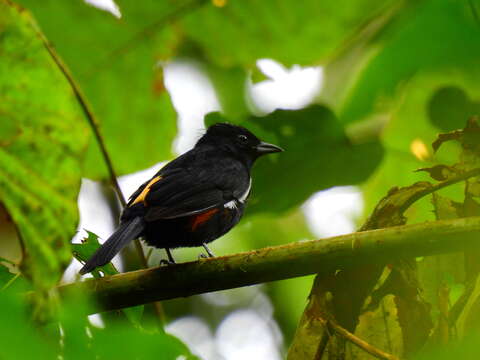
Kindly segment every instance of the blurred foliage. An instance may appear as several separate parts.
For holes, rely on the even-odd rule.
[[[78,217],[77,198],[81,176],[80,167],[88,137],[87,127],[67,81],[45,48],[36,24],[29,14],[6,2],[0,1],[0,51],[2,55],[0,67],[0,199],[16,226],[24,247],[23,271],[34,283],[39,290],[47,290],[58,281],[71,258],[69,242],[74,233]]]
[[[314,105],[300,110],[277,110],[263,117],[250,116],[247,120],[242,123],[261,138],[287,149],[284,153],[261,160],[261,165],[256,167],[255,172],[252,195],[249,203],[248,212],[262,211],[267,212],[283,212],[301,204],[314,192],[334,186],[354,184],[360,183],[367,179],[382,158],[383,149],[377,140],[362,144],[352,144],[346,136],[343,128],[339,123],[333,113],[326,106]],[[207,125],[227,120],[218,113],[210,113],[205,119]],[[297,183],[298,179],[310,179],[302,182],[302,186],[291,186]],[[289,189],[289,196],[282,196],[283,189]],[[276,184],[273,190],[271,182],[272,175],[276,180]]]
[[[166,30],[159,34],[149,32],[137,39],[133,38],[148,24],[168,15],[172,10],[169,2],[144,1],[140,7],[130,1],[119,2],[123,16],[120,20],[108,13],[97,9],[79,0],[73,1],[50,0],[39,2],[35,0],[21,0],[21,4],[29,8],[40,23],[42,29],[69,67],[93,107],[94,112],[98,117],[107,148],[119,175],[132,172],[152,165],[162,159],[171,158],[171,144],[176,132],[175,113],[168,94],[164,86],[163,71],[160,62],[169,59],[174,50],[178,35],[172,30]],[[107,174],[96,142],[92,141],[88,150],[85,166],[85,175],[91,178],[106,178]]]
[[[91,133],[69,85],[46,49],[43,40],[54,46],[93,109],[117,175],[134,172],[173,157],[171,150],[176,131],[176,114],[164,83],[163,65],[179,58],[189,58],[201,63],[215,90],[223,111],[205,117],[208,124],[224,119],[247,126],[261,137],[287,149],[285,153],[260,160],[254,170],[254,184],[246,219],[235,230],[213,245],[216,252],[227,253],[311,238],[299,206],[316,191],[340,185],[360,184],[365,198],[365,218],[393,186],[406,187],[418,181],[442,180],[478,165],[475,153],[466,149],[459,133],[444,136],[452,140],[435,152],[429,147],[439,132],[450,132],[463,127],[467,119],[479,113],[480,1],[435,0],[343,1],[243,0],[117,1],[120,17],[78,0],[17,0],[27,11],[7,0],[0,1],[0,198],[17,229],[25,251],[20,264],[0,265],[0,289],[11,281],[0,297],[0,313],[6,320],[0,341],[0,358],[55,357],[60,354],[66,359],[95,354],[101,358],[152,357],[161,347],[163,359],[189,353],[178,341],[159,332],[149,333],[142,328],[150,313],[137,310],[129,318],[136,325],[128,327],[123,320],[112,322],[105,316],[106,329],[94,329],[82,315],[83,299],[79,294],[78,307],[57,308],[54,295],[48,303],[45,296],[36,300],[47,308],[42,321],[50,317],[51,325],[31,325],[27,309],[17,294],[28,288],[45,291],[57,283],[71,258],[69,243],[78,222],[76,200],[81,176],[104,180],[108,177],[98,146]],[[434,347],[449,344],[479,328],[480,291],[477,282],[476,253],[422,258],[383,272],[375,289],[379,290],[388,279],[414,278],[399,290],[418,287],[422,302],[432,305],[428,316],[435,324],[421,359],[437,358]],[[325,80],[315,104],[299,110],[280,109],[261,117],[252,106],[247,84],[265,80],[255,61],[268,57],[285,65],[324,66]],[[453,186],[436,193],[432,199],[415,202],[404,215],[412,222],[478,215],[478,183],[470,180],[465,186]],[[387,295],[373,308],[360,314],[357,334],[378,346],[399,355],[403,350],[402,327],[395,295]],[[287,345],[291,342],[301,310],[307,300],[311,281],[304,279],[265,285],[263,289],[270,297]],[[78,259],[84,260],[99,244],[93,233],[86,244],[73,246]],[[171,302],[166,309],[179,316],[183,310],[203,315],[194,297],[185,309],[180,302]],[[454,347],[452,354],[467,354],[464,349],[478,352],[471,334],[463,346]],[[196,256],[197,249],[181,251],[186,260]],[[458,319],[454,325],[440,321],[447,314]],[[351,349],[352,358],[365,358],[363,351]],[[218,325],[218,316],[211,315],[206,321]],[[110,265],[105,274],[117,272]],[[22,347],[18,339],[32,345]]]
[[[5,284],[0,281],[0,316],[2,320],[2,328],[6,329],[0,337],[0,358],[5,359],[54,359],[60,357],[67,359],[84,359],[88,358],[111,359],[133,358],[138,359],[177,359],[180,355],[185,359],[196,359],[181,342],[171,336],[159,331],[149,331],[124,324],[114,324],[101,329],[92,326],[88,321],[87,317],[78,315],[87,313],[88,305],[79,293],[64,303],[56,321],[43,327],[40,332],[37,324],[33,324],[29,321],[28,310],[19,291],[24,290],[24,283],[20,280],[3,290]],[[4,270],[0,264],[0,273]]]

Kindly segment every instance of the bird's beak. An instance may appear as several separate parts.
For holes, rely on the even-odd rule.
[[[259,155],[261,155],[278,152],[282,152],[285,151],[281,148],[275,145],[269,143],[263,142],[259,142],[261,143],[256,146],[256,150]]]

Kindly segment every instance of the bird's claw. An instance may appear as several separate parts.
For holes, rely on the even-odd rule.
[[[206,258],[211,257],[209,258],[214,258],[215,256],[207,246],[205,243],[203,244],[202,245],[207,253],[208,255],[209,256],[204,255],[205,257]]]
[[[164,265],[167,266],[175,265],[176,263],[173,261],[168,260],[164,259],[160,260],[160,266]]]

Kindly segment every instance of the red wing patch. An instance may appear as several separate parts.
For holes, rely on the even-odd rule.
[[[140,202],[145,200],[146,195],[149,193],[150,189],[150,187],[162,178],[161,176],[156,176],[148,183],[142,191],[135,199],[132,203],[131,205],[133,205]]]
[[[210,219],[213,215],[219,211],[219,209],[215,208],[214,208],[201,213],[196,215],[192,217],[191,224],[191,231],[195,231],[198,226],[204,223]]]

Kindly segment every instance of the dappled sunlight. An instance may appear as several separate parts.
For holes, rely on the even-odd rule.
[[[164,71],[165,75],[165,84],[170,94],[173,104],[178,115],[178,134],[174,144],[174,150],[178,153],[183,153],[190,149],[203,133],[205,128],[203,120],[204,115],[213,111],[218,111],[220,107],[212,85],[196,62],[186,61],[177,61],[167,64]]]
[[[305,203],[302,208],[306,217],[309,227],[316,237],[327,237],[350,233],[355,231],[357,218],[363,213],[363,201],[361,191],[355,187],[347,186],[349,187],[337,187],[315,193]]]
[[[187,316],[176,319],[167,325],[165,329],[167,332],[178,337],[187,344],[188,344],[192,352],[197,355],[206,360],[218,360],[222,359],[217,352],[214,340],[214,336],[207,323],[199,317],[191,316]]]
[[[246,309],[240,309],[231,313],[225,317],[216,332],[216,342],[219,353],[223,358],[231,360],[241,360],[245,359],[256,360],[276,360],[282,358],[280,351],[281,343],[281,336],[275,323],[271,320],[266,319],[254,310]]]
[[[257,65],[260,71],[263,72],[268,79],[255,84],[250,82],[248,86],[250,96],[255,107],[259,109],[261,112],[268,113],[277,109],[300,109],[311,103],[318,94],[321,89],[323,81],[323,69],[320,67],[302,67],[298,65],[294,65],[290,68],[285,68],[282,64],[270,59],[262,59],[257,61]]]
[[[112,0],[83,0],[87,3],[99,8],[100,9],[107,11],[111,13],[116,17],[119,18],[121,17],[121,13],[119,8],[117,4]]]

